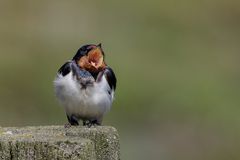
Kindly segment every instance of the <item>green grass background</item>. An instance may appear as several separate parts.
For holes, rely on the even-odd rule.
[[[121,139],[121,158],[126,160],[145,159],[173,160],[177,159],[190,160],[234,160],[240,159],[240,56],[240,1],[234,0],[198,0],[187,1],[167,0],[129,1],[125,0],[117,1],[104,0],[96,1],[75,0],[71,1],[56,0],[50,1],[45,0],[39,1],[25,0],[19,1],[0,0],[0,126],[50,125],[62,125],[67,121],[63,110],[58,104],[54,95],[53,86],[53,80],[58,69],[64,62],[72,57],[81,45],[89,43],[102,43],[106,56],[106,61],[115,71],[118,81],[115,101],[111,111],[104,119],[104,125],[111,125],[116,127],[119,131]]]

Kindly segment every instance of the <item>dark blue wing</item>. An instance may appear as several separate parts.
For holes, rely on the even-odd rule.
[[[65,64],[61,66],[61,67],[58,71],[58,73],[62,75],[63,76],[67,75],[71,70],[71,62],[66,62]]]
[[[115,74],[111,68],[110,67],[106,67],[104,71],[104,74],[110,87],[110,88],[115,90],[116,89],[116,85],[117,81]]]

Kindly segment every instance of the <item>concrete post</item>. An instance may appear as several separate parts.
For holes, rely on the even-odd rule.
[[[89,128],[81,126],[77,127],[65,128],[62,126],[37,126],[39,127],[7,128],[0,128],[0,159],[7,160],[49,160],[54,159],[63,160],[67,159],[76,160],[120,160],[120,152],[119,137],[118,133],[116,129],[112,127],[102,126],[93,127]]]

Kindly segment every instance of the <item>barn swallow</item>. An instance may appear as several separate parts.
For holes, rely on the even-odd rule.
[[[57,99],[64,108],[67,116],[68,122],[68,126],[75,125],[73,126],[79,125],[79,121],[82,120],[84,127],[86,124],[89,128],[93,125],[101,125],[104,116],[111,108],[114,97],[114,93],[116,88],[116,84],[117,80],[113,71],[106,63],[104,59],[105,55],[101,46],[101,44],[95,45],[91,44],[89,45],[85,45],[78,49],[78,50],[74,57],[61,66],[54,81],[55,91]]]

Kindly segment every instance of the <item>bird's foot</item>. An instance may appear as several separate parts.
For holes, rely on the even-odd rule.
[[[83,126],[87,126],[89,128],[93,126],[95,127],[101,125],[97,120],[89,121],[91,120],[85,120],[87,121],[83,121]]]
[[[71,124],[70,123],[66,123],[64,126],[64,128],[70,128],[71,126]]]
[[[88,120],[84,121],[83,122],[83,126],[87,126],[89,128],[94,124],[90,123],[92,122]]]

